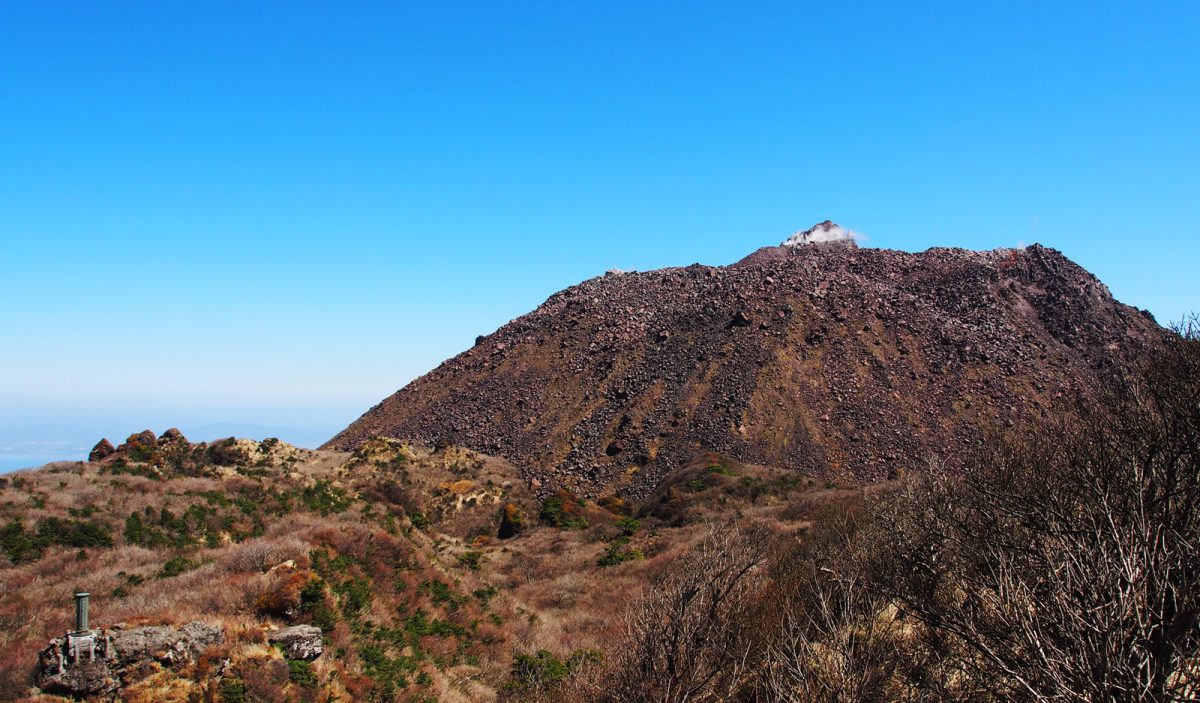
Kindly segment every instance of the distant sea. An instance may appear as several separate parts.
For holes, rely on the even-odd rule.
[[[117,445],[129,433],[119,434],[92,427],[5,427],[0,424],[0,473],[41,466],[53,461],[84,461],[97,437],[107,436]],[[268,437],[277,437],[302,448],[315,448],[334,434],[337,430],[328,428],[302,428],[260,425],[248,423],[214,423],[198,426],[181,425],[181,429],[191,441],[209,441],[230,436],[251,438],[259,440]],[[140,428],[145,425],[128,425]]]
[[[6,473],[20,469],[36,467],[55,461],[80,461],[86,459],[86,456],[77,453],[67,454],[60,453],[54,454],[12,454],[0,453],[0,473]]]

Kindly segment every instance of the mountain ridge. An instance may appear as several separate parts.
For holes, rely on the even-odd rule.
[[[430,444],[458,444],[511,460],[529,481],[571,487],[590,497],[610,492],[642,497],[665,475],[698,452],[709,450],[814,474],[880,479],[916,469],[933,453],[950,456],[979,442],[985,427],[1046,419],[1059,399],[1092,396],[1102,370],[1126,366],[1163,331],[1148,314],[1117,302],[1101,281],[1057,251],[1040,245],[988,251],[936,247],[919,253],[857,247],[851,237],[841,241],[761,248],[730,266],[686,266],[631,273],[611,272],[565,289],[381,402],[323,446],[352,451],[369,437],[384,436]]]

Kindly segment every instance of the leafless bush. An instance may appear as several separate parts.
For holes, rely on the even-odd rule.
[[[763,698],[781,703],[815,703],[829,701],[874,701],[899,699],[897,673],[905,633],[895,611],[873,586],[865,569],[870,540],[864,539],[859,524],[863,519],[861,507],[856,505],[836,505],[824,511],[814,529],[797,547],[781,555],[772,592],[781,617],[777,631],[764,634],[771,641],[760,678]]]
[[[754,627],[748,626],[757,610],[756,596],[765,574],[764,567],[774,542],[764,530],[734,526],[715,529],[662,580],[650,588],[644,597],[627,612],[624,635],[619,646],[623,659],[613,674],[608,700],[672,703],[728,700],[751,672],[761,654],[763,644]]]
[[[1131,380],[1104,410],[1084,412],[1082,420],[1066,422],[1056,432],[994,442],[961,477],[934,470],[924,479],[913,482],[880,512],[886,535],[877,584],[936,633],[963,645],[956,663],[973,680],[1003,700],[1072,701],[1197,701],[1195,663],[1200,651],[1200,447],[1200,344],[1193,326],[1155,355],[1144,376]]]
[[[238,545],[229,547],[220,557],[220,566],[229,573],[260,573],[289,560],[299,559],[307,555],[310,547],[306,542],[297,538],[276,538],[274,539],[257,539]]]

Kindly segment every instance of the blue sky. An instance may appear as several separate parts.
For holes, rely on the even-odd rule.
[[[147,425],[242,423],[333,432],[379,399],[556,291],[607,269],[726,263],[827,217],[864,233],[872,246],[917,250],[933,246],[989,248],[1037,241],[1060,249],[1106,281],[1116,296],[1169,322],[1196,308],[1200,282],[1200,2],[563,3],[39,2],[0,3],[0,431],[42,442],[52,426],[107,427],[121,436]]]

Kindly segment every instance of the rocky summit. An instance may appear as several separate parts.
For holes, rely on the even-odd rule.
[[[1164,333],[1149,314],[1119,303],[1099,280],[1055,250],[1041,245],[983,252],[938,247],[919,253],[856,247],[852,233],[827,221],[725,267],[695,265],[637,273],[611,272],[555,294],[534,311],[509,323],[378,404],[325,445],[351,451],[377,435],[432,445],[456,444],[509,459],[543,491],[563,485],[591,497],[612,493],[643,497],[667,474],[701,451],[716,451],[746,461],[832,477],[877,480],[924,467],[932,455],[951,461],[980,442],[987,430],[1051,417],[1055,407],[1088,395]]]

